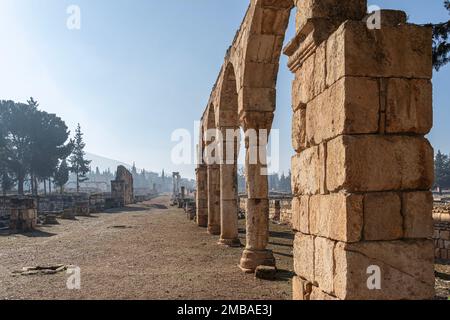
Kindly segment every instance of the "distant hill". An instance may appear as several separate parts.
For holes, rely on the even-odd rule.
[[[111,172],[115,172],[118,166],[121,165],[125,166],[127,169],[131,169],[132,165],[128,164],[115,160],[104,157],[90,153],[86,153],[86,157],[87,159],[92,161],[90,166],[92,171],[96,171],[95,170],[97,166],[101,172],[105,171],[109,168]]]

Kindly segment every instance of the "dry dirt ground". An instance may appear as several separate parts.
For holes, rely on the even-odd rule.
[[[112,211],[87,217],[78,217],[76,221],[60,220],[60,225],[40,227],[35,233],[22,235],[9,235],[4,232],[0,233],[0,299],[291,299],[291,279],[293,274],[292,251],[293,235],[287,227],[271,224],[270,248],[274,251],[279,269],[277,281],[263,281],[241,272],[237,267],[243,248],[227,248],[216,245],[218,238],[208,235],[205,229],[198,228],[192,221],[188,221],[182,210],[170,207],[168,197],[161,197],[143,204],[131,206],[121,211]],[[13,271],[18,271],[25,267],[61,265],[77,265],[81,271],[81,290],[68,290],[66,284],[69,275],[64,272],[47,275],[14,275]],[[436,286],[438,298],[447,300],[450,295],[450,265],[438,264],[436,268]],[[244,221],[240,221],[240,240],[245,243]]]
[[[168,197],[161,197],[143,204],[135,205],[120,211],[113,211],[86,217],[78,217],[76,221],[60,220],[60,225],[40,227],[35,233],[22,235],[10,235],[0,232],[0,299],[291,299],[292,255],[293,235],[287,227],[271,224],[270,248],[274,251],[280,270],[277,281],[266,281],[255,279],[253,275],[244,274],[237,267],[243,248],[227,248],[217,245],[218,237],[209,236],[204,229],[198,228],[192,221],[188,221],[182,210],[169,207]],[[13,275],[14,271],[20,270],[24,267],[53,266],[58,264],[79,266],[81,271],[81,290],[68,290],[66,284],[69,275],[64,272],[48,275]],[[240,221],[240,240],[245,244],[244,221]]]

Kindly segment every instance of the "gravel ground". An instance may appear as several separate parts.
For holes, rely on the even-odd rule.
[[[168,197],[160,197],[150,202],[129,207],[121,211],[113,211],[88,217],[78,217],[76,221],[60,220],[60,225],[40,227],[34,234],[14,235],[0,234],[0,299],[291,299],[292,257],[292,247],[293,235],[287,227],[272,224],[270,246],[274,251],[280,270],[277,281],[263,281],[241,272],[237,267],[243,248],[227,248],[217,245],[218,237],[209,236],[204,229],[198,228],[192,221],[188,221],[182,211],[168,206]],[[13,272],[25,267],[54,266],[61,264],[79,266],[81,271],[81,290],[68,290],[66,284],[69,275],[64,272],[42,275],[13,276]],[[245,244],[244,221],[240,221],[241,241]]]
[[[211,236],[186,218],[181,210],[169,206],[169,197],[160,197],[149,202],[89,217],[78,217],[76,221],[61,220],[59,225],[42,227],[32,234],[10,235],[0,231],[0,299],[225,299],[291,299],[292,278],[293,274],[292,251],[293,234],[288,227],[271,224],[270,247],[274,252],[279,270],[276,281],[266,281],[255,279],[253,275],[244,274],[237,267],[243,248],[227,248],[217,245],[218,237]],[[68,290],[66,284],[69,275],[64,271],[56,274],[14,275],[13,271],[20,271],[23,267],[70,265],[81,267],[81,290]],[[447,299],[450,295],[450,264],[436,264],[436,291],[438,299]],[[245,244],[245,230],[244,221],[240,221],[240,241]]]

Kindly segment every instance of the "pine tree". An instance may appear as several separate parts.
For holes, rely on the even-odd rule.
[[[450,160],[448,155],[442,154],[440,150],[439,150],[435,158],[435,186],[439,188],[440,191],[445,188],[449,188],[450,186]]]
[[[450,19],[449,21],[432,25],[433,29],[433,62],[434,66],[437,71],[446,64],[450,62],[450,45],[449,41],[450,33]],[[444,3],[445,8],[450,12],[450,0],[445,0]]]
[[[83,139],[83,134],[81,130],[80,124],[78,124],[75,135],[74,147],[73,152],[69,159],[70,165],[71,163],[70,171],[76,175],[76,180],[77,192],[81,191],[80,190],[80,183],[87,181],[89,179],[85,176],[90,172],[90,166],[91,161],[85,159],[86,154],[84,150],[85,146]]]
[[[59,166],[55,173],[54,180],[55,185],[60,188],[60,193],[62,194],[64,190],[64,186],[65,186],[69,179],[69,170],[68,165],[66,160],[64,159]]]

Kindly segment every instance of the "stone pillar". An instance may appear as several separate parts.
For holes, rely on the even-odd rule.
[[[212,235],[220,235],[221,231],[220,224],[220,168],[218,164],[207,165],[207,177],[208,199],[208,232]]]
[[[432,128],[432,85],[431,30],[427,27],[407,24],[405,13],[397,11],[381,11],[381,29],[369,28],[363,18],[365,14],[365,1],[325,1],[329,6],[313,5],[321,1],[303,0],[298,2],[299,15],[297,36],[284,51],[290,56],[289,65],[295,76],[293,87],[293,146],[297,153],[292,159],[293,193],[293,227],[296,232],[294,247],[294,267],[296,275],[293,281],[294,299],[318,300],[337,299],[343,300],[394,299],[432,299],[434,295],[434,268],[432,232],[432,196],[430,190],[433,183],[433,150],[425,136]],[[342,9],[340,15],[330,16],[336,6]]]
[[[238,192],[237,169],[237,163],[238,145],[237,140],[234,136],[230,142],[234,146],[232,154],[227,154],[227,129],[231,129],[234,133],[238,128],[222,128],[223,143],[221,147],[222,153],[221,157],[222,161],[220,165],[220,193],[221,231],[221,236],[219,244],[226,245],[232,247],[240,247],[241,245],[238,235]],[[231,134],[229,138],[231,139]]]
[[[260,152],[266,147],[267,141],[263,141],[264,137],[261,130],[267,130],[267,138],[273,119],[273,112],[244,112],[241,119],[246,135],[246,168],[247,190],[248,197],[247,201],[246,234],[246,247],[240,262],[240,268],[245,272],[254,272],[259,265],[275,266],[275,260],[272,251],[266,249],[269,239],[269,215],[268,182],[266,156],[265,152]],[[257,134],[257,139],[249,139],[249,136],[252,132]],[[260,143],[264,142],[264,146]]]
[[[281,220],[281,200],[274,200],[274,213],[273,220],[277,222],[280,222]]]
[[[207,165],[199,165],[196,171],[197,186],[196,199],[197,223],[199,227],[208,227],[208,205],[207,172]]]

